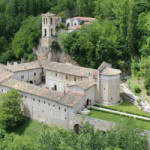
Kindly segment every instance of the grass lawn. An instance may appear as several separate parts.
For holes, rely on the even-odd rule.
[[[125,112],[133,114],[142,115],[140,116],[150,117],[150,113],[147,113],[141,110],[140,110],[134,105],[128,101],[124,99],[122,103],[120,105],[112,106],[103,106],[106,108],[113,109],[119,111]]]
[[[104,112],[97,110],[91,110],[91,114],[89,116],[91,117],[100,119],[109,121],[113,122],[118,123],[123,119],[127,119],[128,117],[118,115],[114,114],[109,114],[111,113]],[[139,128],[143,129],[148,130],[150,131],[150,122],[146,121],[145,121],[134,119],[131,118]]]
[[[44,124],[38,122],[38,121],[27,119],[25,123],[24,124],[19,126],[15,129],[11,132],[13,132],[19,135],[26,135],[31,137],[31,140],[33,140],[33,142],[36,142],[38,139],[44,125]]]
[[[150,99],[147,94],[147,91],[144,86],[144,79],[140,78],[138,81],[138,78],[136,76],[132,76],[130,79],[128,84],[132,91],[138,96],[139,95],[134,92],[134,88],[136,85],[140,87],[142,91],[140,95],[142,96],[140,97],[142,97],[150,103]]]

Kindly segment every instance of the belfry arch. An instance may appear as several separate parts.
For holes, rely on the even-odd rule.
[[[47,36],[47,29],[44,29],[44,36]]]

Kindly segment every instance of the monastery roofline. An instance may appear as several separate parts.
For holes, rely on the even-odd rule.
[[[53,16],[57,16],[55,14],[48,12],[43,14],[42,13],[42,17],[48,17],[51,16],[49,17]]]
[[[50,100],[51,100],[60,104],[71,107],[75,106],[73,104],[73,103],[76,104],[78,100],[79,101],[83,96],[83,94],[71,92],[71,96],[70,93],[70,92],[66,94],[61,93],[56,91],[53,91],[49,89],[43,88],[40,87],[29,83],[14,79],[10,79],[2,83],[2,86],[17,90],[21,92],[33,95]],[[64,99],[67,98],[69,99]],[[73,98],[75,99],[72,99]]]
[[[10,71],[16,73],[14,72],[19,72],[28,70],[41,69],[42,69],[42,67],[38,61],[34,61],[32,62],[24,63],[13,65],[8,64],[6,67],[6,69]]]
[[[109,68],[110,67],[105,67],[100,73],[101,75],[112,76],[118,75],[122,73],[121,70],[117,69]]]
[[[88,81],[83,81],[81,82],[76,84],[68,85],[68,87],[71,87],[76,86],[86,91],[87,90],[92,87],[96,85],[94,82]]]
[[[82,67],[78,66],[70,65],[62,63],[52,62],[50,62],[45,68],[45,70],[48,70],[57,72],[66,74],[76,76],[82,77],[86,77],[89,75],[89,71],[90,72],[93,71],[91,72],[97,71],[97,70],[89,68]]]

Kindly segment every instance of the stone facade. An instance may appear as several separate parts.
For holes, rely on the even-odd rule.
[[[46,85],[49,89],[57,91],[62,93],[66,93],[69,91],[73,91],[79,93],[83,93],[85,94],[85,105],[91,103],[97,102],[102,103],[108,105],[114,105],[119,103],[120,99],[120,75],[121,71],[116,69],[111,68],[111,65],[107,63],[103,63],[97,70],[95,69],[85,68],[77,66],[72,65],[53,62],[52,62],[50,63],[49,63],[45,69],[46,71]],[[86,95],[88,95],[93,97],[89,99]]]
[[[10,78],[16,79],[22,81],[31,82],[29,83],[36,84],[40,84],[42,81],[42,74],[43,70],[40,64],[38,63],[40,62],[34,61],[36,62],[25,63],[17,64],[13,65],[7,64],[6,68],[8,72],[13,73],[13,76]]]

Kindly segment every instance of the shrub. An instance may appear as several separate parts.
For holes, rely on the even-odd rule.
[[[141,88],[138,86],[136,86],[134,87],[135,93],[139,93],[137,94],[141,93]]]
[[[6,131],[2,128],[0,126],[0,139],[3,139],[6,133]]]
[[[59,49],[60,47],[57,41],[53,41],[51,47],[53,49]]]

